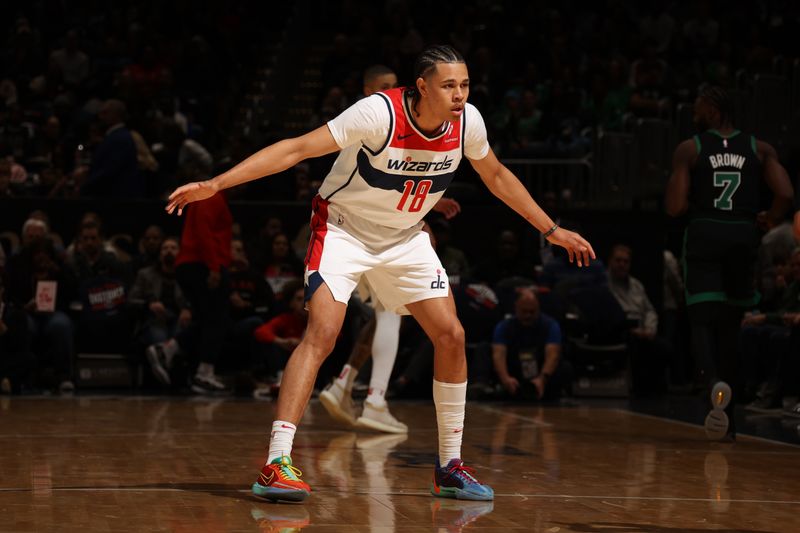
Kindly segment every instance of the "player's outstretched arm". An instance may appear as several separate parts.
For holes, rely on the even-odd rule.
[[[539,231],[548,234],[547,238],[551,243],[561,246],[567,250],[570,262],[577,261],[578,266],[588,265],[596,256],[590,244],[578,234],[559,227],[552,233],[548,233],[555,225],[551,218],[542,210],[516,176],[498,160],[491,149],[483,159],[477,160],[470,159],[471,164],[491,192],[507,205],[524,218]]]
[[[206,199],[213,196],[216,192],[283,171],[305,159],[322,156],[340,150],[326,124],[302,136],[280,141],[255,153],[226,172],[206,181],[189,183],[178,188],[170,195],[166,211],[171,214],[177,209],[178,215],[182,214],[184,207],[190,203]]]

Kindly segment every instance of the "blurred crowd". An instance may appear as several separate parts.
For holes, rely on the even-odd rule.
[[[233,391],[264,397],[275,393],[286,358],[304,333],[303,262],[309,227],[288,234],[282,219],[268,216],[260,227],[239,227],[222,195],[202,208],[190,209],[181,235],[170,235],[154,224],[140,235],[120,233],[113,221],[87,211],[77,228],[54,228],[46,211],[34,211],[14,227],[0,228],[0,376],[3,392],[74,391],[81,354],[114,353],[147,372],[137,386],[209,394]],[[414,57],[430,42],[450,42],[466,56],[471,76],[470,100],[481,110],[497,153],[505,157],[585,157],[598,131],[627,129],[633,117],[671,117],[678,102],[690,102],[700,81],[734,85],[738,74],[771,71],[778,56],[797,54],[800,17],[793,2],[565,2],[440,2],[435,5],[390,0],[379,5],[356,1],[321,4],[305,21],[316,40],[331,43],[319,67],[322,85],[309,127],[319,126],[361,97],[364,66],[381,63],[396,71],[401,84],[409,82]],[[34,3],[26,12],[4,7],[0,60],[0,198],[24,197],[125,199],[160,198],[180,182],[209,177],[246,157],[254,148],[235,121],[244,81],[257,63],[262,7],[257,2],[211,3],[205,11],[183,1],[156,8],[117,1],[102,12],[87,7]],[[558,399],[583,375],[629,369],[633,394],[658,394],[674,388],[700,386],[687,343],[684,291],[677,259],[665,251],[663,285],[645,288],[630,272],[638,251],[620,242],[589,268],[578,270],[544,240],[529,248],[512,228],[496,234],[495,254],[483,255],[453,245],[459,222],[433,217],[430,222],[437,252],[446,268],[467,336],[472,396],[482,398]],[[750,408],[773,410],[798,395],[800,256],[786,224],[765,235],[757,279],[764,303],[743,321],[740,347],[748,369]],[[404,320],[391,393],[400,396],[430,395],[433,348],[414,320]],[[260,188],[273,200],[309,202],[324,175],[305,162]],[[354,298],[337,348],[319,376],[323,386],[344,359],[372,308]],[[614,347],[625,362],[592,369],[583,354],[597,346]]]

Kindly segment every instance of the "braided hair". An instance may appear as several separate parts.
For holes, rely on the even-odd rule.
[[[712,85],[708,85],[700,90],[699,97],[719,111],[721,125],[729,125],[733,123],[734,113],[734,102],[729,92],[720,86]]]
[[[464,57],[454,47],[447,45],[432,45],[423,51],[416,59],[414,65],[414,80],[421,78],[425,78],[436,69],[436,65],[440,63],[465,63]],[[412,101],[412,109],[418,117],[417,105],[421,96],[415,87],[410,90]]]

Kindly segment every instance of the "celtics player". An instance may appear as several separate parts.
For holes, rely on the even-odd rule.
[[[673,156],[673,170],[666,190],[666,210],[672,216],[688,215],[683,255],[687,306],[692,330],[692,347],[705,379],[714,384],[711,393],[712,409],[705,421],[707,437],[716,440],[733,440],[735,436],[732,395],[739,383],[738,357],[736,342],[744,310],[755,305],[759,297],[754,288],[754,266],[760,237],[758,225],[768,220],[780,223],[790,206],[793,195],[791,183],[772,146],[734,127],[732,121],[733,101],[723,88],[708,86],[697,97],[694,108],[694,123],[703,132],[679,144]],[[759,213],[761,203],[758,192],[763,179],[774,195],[769,211]]]

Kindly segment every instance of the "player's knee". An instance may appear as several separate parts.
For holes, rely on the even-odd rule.
[[[465,333],[463,328],[459,322],[455,320],[455,322],[439,332],[435,339],[432,340],[437,348],[449,351],[459,351],[464,349],[465,343]]]
[[[309,328],[305,335],[304,342],[313,347],[315,353],[318,353],[320,357],[324,358],[332,352],[339,332],[338,329],[329,325],[324,324],[318,325],[313,329]]]

